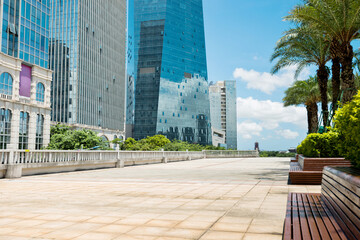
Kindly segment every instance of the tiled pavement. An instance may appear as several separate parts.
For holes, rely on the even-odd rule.
[[[197,239],[206,240],[257,239],[281,239],[288,192],[320,192],[320,186],[293,186],[287,185],[288,158],[258,158],[256,159],[214,159],[185,162],[128,167],[121,169],[110,169],[25,177],[15,180],[0,179],[0,240],[47,239],[105,240],[110,239],[154,239],[158,240]]]

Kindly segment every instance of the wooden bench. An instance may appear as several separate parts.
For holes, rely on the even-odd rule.
[[[321,194],[292,193],[289,193],[288,201],[283,238],[285,240],[293,240],[326,239],[347,239],[344,233],[333,217],[327,215],[328,210],[321,204]]]
[[[351,167],[351,162],[342,158],[327,158],[329,159],[323,158],[305,158],[303,162],[303,171],[322,171],[325,166],[338,166]]]
[[[289,177],[289,183],[294,184],[321,185],[322,171],[325,166],[341,166],[350,167],[351,165],[350,161],[348,161],[342,158],[306,158],[302,156],[297,155],[298,162],[290,162]]]
[[[288,202],[284,227],[283,240],[331,239],[349,239],[353,240],[360,239],[360,175],[356,176],[350,176],[351,172],[350,168],[343,168],[339,167],[335,168],[327,167],[324,170],[322,185],[322,190],[321,194],[303,193],[290,193],[288,197]],[[348,171],[349,174],[339,174],[339,170]]]
[[[303,171],[299,163],[295,162],[291,163],[290,164],[289,175],[289,179],[291,184],[297,184],[316,185],[320,185],[321,183],[322,175],[322,171]]]

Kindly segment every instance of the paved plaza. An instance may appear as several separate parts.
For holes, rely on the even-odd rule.
[[[250,159],[206,159],[184,162],[136,166],[119,169],[108,169],[24,177],[16,180],[0,179],[0,240],[47,239],[105,240],[110,239],[144,239],[155,240],[199,239],[203,240],[262,239],[281,239],[286,208],[287,196],[289,192],[320,192],[320,186],[295,186],[287,185],[289,164],[289,158],[254,158]]]

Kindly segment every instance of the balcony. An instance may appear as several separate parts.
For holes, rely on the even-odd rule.
[[[12,98],[12,96],[10,95],[4,94],[0,94],[0,98],[11,100]]]

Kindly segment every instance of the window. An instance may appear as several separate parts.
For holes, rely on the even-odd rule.
[[[36,101],[40,102],[44,102],[44,93],[45,89],[43,84],[42,83],[38,83],[36,87]]]
[[[10,74],[6,72],[5,72],[0,75],[0,92],[1,94],[12,95],[13,80]]]
[[[10,110],[2,108],[0,111],[0,149],[7,149],[7,144],[11,143],[10,142],[11,124],[11,116],[12,118],[11,112]]]
[[[19,149],[27,149],[28,147],[28,137],[29,119],[29,113],[20,111],[20,115],[19,138]]]
[[[107,137],[104,135],[102,136],[101,137],[102,141],[105,145],[106,147],[110,147],[109,141]]]
[[[116,150],[117,144],[115,142],[113,145],[113,149]],[[117,138],[118,139],[117,135],[114,135],[114,142]]]
[[[40,150],[43,146],[43,132],[44,120],[44,116],[41,114],[37,114],[36,134],[36,136],[35,149]]]

